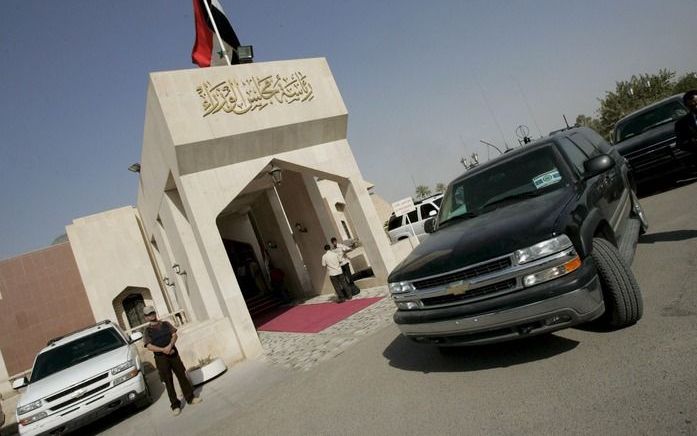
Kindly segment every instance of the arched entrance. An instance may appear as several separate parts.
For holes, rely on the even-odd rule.
[[[119,324],[124,330],[129,330],[145,323],[146,321],[143,315],[143,308],[147,305],[154,305],[153,300],[149,289],[140,287],[127,287],[111,302]]]

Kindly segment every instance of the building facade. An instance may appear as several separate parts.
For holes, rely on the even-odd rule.
[[[229,363],[258,356],[263,352],[254,323],[253,305],[275,290],[272,271],[282,271],[284,289],[296,301],[333,291],[320,261],[330,237],[360,240],[359,264],[372,270],[372,284],[384,283],[397,261],[382,226],[387,209],[383,200],[380,215],[346,139],[348,114],[326,60],[319,58],[152,73],[149,80],[136,208],[125,207],[78,219],[66,228],[69,241],[62,249],[71,251],[82,283],[79,306],[90,316],[79,320],[82,324],[110,318],[127,330],[139,327],[143,305],[153,304],[161,315],[170,316],[186,330],[189,344],[182,346],[184,361],[215,354]],[[27,362],[9,365],[8,374]]]

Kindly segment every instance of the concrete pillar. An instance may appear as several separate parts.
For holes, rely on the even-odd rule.
[[[173,282],[175,286],[168,286],[172,296],[172,300],[175,312],[182,309],[186,312],[186,316],[189,321],[196,321],[198,317],[192,306],[191,301],[186,288],[186,284],[180,275],[175,274],[171,269],[171,265],[174,264],[172,250],[168,236],[162,224],[157,223],[156,228],[153,235],[157,244],[158,250],[154,250],[157,262],[163,274]]]
[[[171,247],[173,256],[169,261],[179,264],[181,269],[187,274],[178,275],[172,269],[170,264],[166,271],[176,279],[176,284],[188,294],[194,296],[195,300],[191,301],[191,310],[195,314],[195,318],[200,320],[224,317],[223,312],[200,251],[190,223],[184,214],[176,191],[168,191],[164,197],[160,213],[161,220]]]
[[[379,218],[361,177],[357,176],[349,178],[348,182],[340,182],[339,184],[346,202],[346,211],[349,215],[368,258],[376,278],[382,282],[386,282],[389,272],[397,265],[387,237],[383,229]]]
[[[267,197],[271,207],[271,210],[277,222],[283,239],[282,243],[285,245],[286,249],[290,255],[290,259],[293,267],[293,271],[301,285],[303,294],[309,296],[312,291],[312,284],[310,276],[305,266],[299,249],[294,239],[290,228],[290,224],[287,219],[283,210],[282,205],[275,191],[272,189],[266,191]]]
[[[326,202],[322,196],[314,176],[304,173],[302,176],[303,180],[315,213],[319,221],[326,240],[329,241],[333,237],[337,237],[337,239],[342,240],[341,235],[336,232],[333,222],[332,216],[328,214],[325,206]]]

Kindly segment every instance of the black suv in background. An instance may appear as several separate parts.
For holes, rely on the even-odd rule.
[[[619,153],[628,159],[636,183],[641,184],[649,180],[685,171],[689,167],[690,153],[676,147],[675,122],[689,112],[682,102],[682,94],[678,94],[645,107],[626,116],[618,121],[614,127],[612,139]]]
[[[609,327],[618,328],[634,324],[642,317],[642,295],[630,268],[639,233],[648,228],[643,211],[629,181],[626,160],[594,130],[582,127],[569,129],[514,150],[467,172],[448,185],[438,216],[426,222],[430,236],[393,270],[388,279],[392,298],[397,307],[394,320],[404,335],[419,343],[447,346],[490,343],[553,331],[597,319]]]

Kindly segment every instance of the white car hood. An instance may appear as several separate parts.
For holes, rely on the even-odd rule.
[[[131,347],[127,345],[95,357],[76,365],[51,375],[36,382],[29,384],[25,391],[18,402],[18,407],[25,404],[38,400],[103,373],[120,364],[132,359]]]

